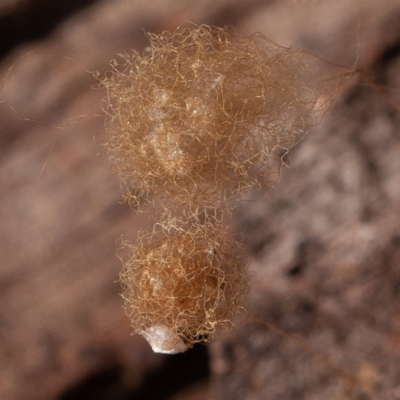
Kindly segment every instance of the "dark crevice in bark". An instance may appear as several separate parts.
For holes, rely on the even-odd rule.
[[[0,58],[3,57],[15,47],[23,43],[38,40],[49,34],[56,26],[76,12],[97,2],[97,0],[71,0],[65,1],[43,0],[31,0],[20,4],[11,12],[0,16]]]

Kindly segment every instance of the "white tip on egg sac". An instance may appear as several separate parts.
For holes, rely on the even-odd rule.
[[[173,354],[180,353],[186,351],[188,347],[176,333],[172,332],[171,329],[164,326],[157,325],[149,328],[146,331],[142,332],[142,336],[147,340],[155,353]]]

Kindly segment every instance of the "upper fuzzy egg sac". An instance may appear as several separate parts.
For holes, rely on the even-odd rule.
[[[171,33],[165,32],[160,35],[149,34],[150,50],[143,55],[134,52],[113,63],[111,71],[102,81],[108,92],[107,124],[109,157],[127,188],[133,202],[142,196],[173,199],[181,204],[214,205],[216,197],[227,199],[266,184],[272,170],[280,171],[282,154],[289,151],[316,121],[316,112],[325,110],[337,88],[344,79],[337,72],[333,73],[321,60],[299,50],[280,47],[259,34],[242,35],[227,29],[191,25]]]

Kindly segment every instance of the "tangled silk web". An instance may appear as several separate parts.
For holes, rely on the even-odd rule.
[[[240,301],[247,287],[243,271],[242,245],[226,235],[216,221],[216,215],[230,215],[228,199],[268,185],[271,175],[279,176],[284,157],[290,150],[320,118],[331,102],[339,87],[349,75],[298,49],[280,47],[259,34],[246,36],[227,29],[191,25],[162,35],[148,34],[151,48],[142,55],[134,52],[113,62],[102,82],[108,93],[106,126],[109,136],[107,144],[109,156],[124,185],[124,194],[131,205],[140,207],[139,201],[144,199],[158,206],[163,221],[150,233],[140,235],[137,244],[124,243],[130,254],[123,262],[121,278],[125,303],[134,331],[143,335],[157,352],[173,353],[185,350],[197,342],[211,340],[217,332],[230,327],[234,313],[240,309]],[[176,215],[183,216],[178,225]]]
[[[138,206],[141,199],[154,199],[171,207],[171,201],[190,210],[197,207],[221,207],[232,197],[269,184],[271,172],[280,173],[283,157],[305,134],[327,108],[345,76],[318,58],[297,49],[280,47],[260,34],[242,35],[225,28],[193,25],[159,35],[149,34],[150,48],[142,55],[135,52],[112,62],[111,69],[101,83],[107,88],[106,126],[110,137],[107,145],[110,158],[126,189],[126,197],[131,205]]]
[[[247,288],[244,277],[241,271],[243,251],[242,245],[231,238],[220,233],[216,227],[207,225],[193,225],[187,228],[160,225],[153,233],[140,235],[137,245],[129,245],[130,255],[121,274],[124,289],[123,294],[135,331],[145,337],[156,352],[173,353],[184,351],[198,341],[209,341],[217,331],[231,327],[231,319],[234,313],[240,310],[240,301]]]

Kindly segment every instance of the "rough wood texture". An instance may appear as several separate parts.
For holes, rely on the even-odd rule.
[[[0,399],[54,399],[96,371],[122,365],[124,373],[118,391],[99,394],[97,398],[127,399],[128,388],[140,387],[146,372],[162,365],[164,358],[153,355],[143,339],[131,336],[118,293],[119,260],[115,257],[116,240],[122,233],[132,237],[149,223],[144,215],[137,216],[119,201],[119,184],[112,172],[99,144],[104,130],[102,117],[86,116],[61,131],[49,125],[64,125],[71,116],[101,114],[100,100],[105,94],[90,88],[96,82],[85,70],[103,69],[116,54],[132,47],[140,51],[147,44],[142,29],[158,33],[165,29],[173,29],[184,20],[217,25],[231,24],[243,32],[260,31],[278,43],[307,49],[335,63],[367,69],[378,82],[387,86],[393,99],[398,102],[400,59],[400,10],[397,0],[232,1],[154,1],[101,1],[70,16],[39,42],[18,44],[0,63],[0,78],[5,77],[8,68],[27,53],[38,52],[19,61],[6,79],[0,98],[15,107],[17,114],[5,103],[0,103],[0,239],[0,303]],[[354,83],[345,87],[322,123],[293,151],[290,169],[285,171],[281,184],[262,199],[246,204],[236,221],[254,255],[250,269],[256,272],[248,305],[260,316],[320,350],[364,383],[353,388],[352,398],[344,381],[300,348],[257,323],[249,323],[210,346],[212,376],[210,397],[214,399],[393,399],[400,398],[400,363],[399,262],[400,160],[399,117],[376,90]],[[197,387],[196,398],[207,397],[207,385]],[[16,2],[7,12],[34,2]],[[21,120],[19,116],[47,122],[43,124]]]

